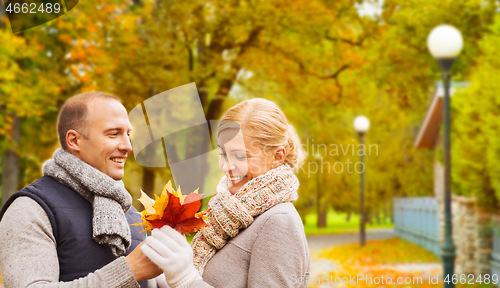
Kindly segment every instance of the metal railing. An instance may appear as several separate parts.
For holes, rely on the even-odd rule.
[[[436,255],[441,255],[439,244],[439,230],[438,207],[439,205],[437,199],[430,197],[414,197],[410,198],[393,198],[394,221],[395,232],[397,236],[410,242],[422,247]]]
[[[500,278],[500,229],[498,228],[494,228],[493,230],[493,234],[492,249],[490,265],[491,265],[491,274],[496,274],[498,278],[499,276]],[[495,285],[500,288],[500,281]]]

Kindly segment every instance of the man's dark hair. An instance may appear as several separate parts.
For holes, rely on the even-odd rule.
[[[90,121],[90,114],[88,110],[88,103],[92,100],[97,98],[115,100],[121,102],[117,97],[101,92],[86,92],[73,97],[69,98],[62,107],[59,113],[57,123],[57,128],[60,144],[63,149],[67,150],[66,137],[67,132],[72,129],[78,132],[86,139],[88,139],[88,133],[87,128]]]

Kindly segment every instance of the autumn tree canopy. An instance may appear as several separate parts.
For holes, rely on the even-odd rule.
[[[367,209],[374,214],[386,208],[393,197],[427,195],[432,193],[432,151],[416,150],[413,143],[439,75],[439,68],[426,49],[426,37],[434,26],[444,23],[455,25],[464,35],[465,49],[453,68],[455,79],[474,82],[473,88],[494,100],[497,89],[492,79],[482,88],[487,79],[495,76],[497,67],[486,62],[495,63],[494,38],[499,33],[493,24],[495,16],[495,1],[464,0],[450,1],[423,0],[385,1],[380,13],[362,14],[360,8],[362,0],[302,0],[292,1],[276,0],[192,1],[111,0],[105,1],[83,0],[67,14],[43,25],[15,34],[11,32],[4,14],[0,31],[0,147],[3,169],[2,187],[21,187],[41,176],[41,166],[57,146],[55,123],[57,112],[65,99],[83,91],[99,90],[118,95],[129,110],[148,98],[169,89],[195,81],[207,120],[218,119],[226,109],[246,98],[261,97],[276,101],[298,132],[309,153],[308,160],[299,175],[301,180],[300,197],[296,205],[303,213],[333,208],[339,211],[357,211],[359,174],[347,172],[347,162],[359,162],[358,138],[351,125],[355,116],[362,114],[370,119],[372,126],[366,136],[366,144],[378,149],[366,157]],[[169,169],[141,168],[130,156],[124,181],[136,199],[140,188],[151,194],[171,178]],[[467,181],[479,179],[488,185],[456,184],[464,191],[483,191],[485,187],[496,192],[493,161],[476,168],[478,176]],[[456,108],[457,134],[476,133],[468,130],[462,133],[466,120],[459,120],[461,112],[493,125],[493,120],[471,108],[471,104],[457,100]],[[187,159],[201,147],[188,145],[176,156]],[[463,174],[469,161],[456,155],[456,173]],[[457,143],[456,151],[467,151],[474,140],[469,136],[470,143]],[[492,159],[496,159],[495,149],[488,152]],[[476,154],[486,153],[478,145]],[[490,197],[500,194],[493,192],[484,194]],[[322,173],[311,173],[315,166]],[[196,177],[210,177],[199,173]]]

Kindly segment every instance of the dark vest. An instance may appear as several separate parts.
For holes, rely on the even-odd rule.
[[[50,221],[57,246],[57,253],[59,262],[60,276],[59,281],[65,282],[84,277],[108,264],[116,259],[109,245],[100,245],[92,239],[92,216],[93,210],[90,203],[73,190],[50,177],[44,176],[11,196],[0,212],[0,221],[11,203],[18,197],[27,196],[36,201],[45,211]],[[138,233],[143,229],[139,226],[130,226],[132,241],[125,255],[129,254],[135,247],[145,239],[145,233]],[[139,218],[136,208],[132,207],[125,215],[129,224],[138,222]],[[141,288],[146,288],[148,284],[144,281],[140,283]]]

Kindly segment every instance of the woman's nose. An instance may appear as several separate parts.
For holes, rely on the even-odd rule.
[[[225,173],[227,173],[235,169],[235,165],[233,164],[226,158],[225,160],[222,168]]]

